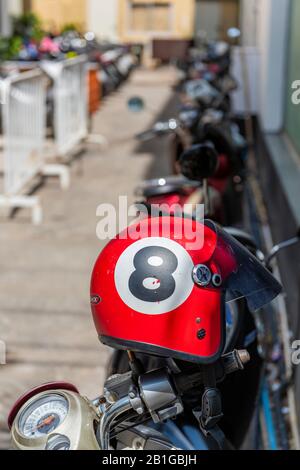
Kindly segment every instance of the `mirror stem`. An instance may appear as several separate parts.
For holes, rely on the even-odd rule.
[[[272,260],[276,257],[278,253],[284,249],[292,246],[300,242],[300,238],[298,235],[297,237],[287,240],[274,246],[271,251],[266,260],[266,265],[269,269]]]

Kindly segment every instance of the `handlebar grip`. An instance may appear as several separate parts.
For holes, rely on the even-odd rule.
[[[218,363],[215,364],[215,371],[217,382],[221,382],[226,376],[231,374],[239,370],[243,370],[245,365],[250,361],[250,356],[247,350],[235,350],[222,356]],[[183,373],[175,375],[173,375],[173,382],[177,389],[178,393],[182,395],[204,384],[204,375],[203,370],[200,370],[195,373],[190,375],[187,375]]]

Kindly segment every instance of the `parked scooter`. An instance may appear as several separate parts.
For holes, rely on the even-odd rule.
[[[250,311],[260,309],[280,292],[280,285],[258,260],[262,258],[250,237],[238,231],[232,233],[235,238],[211,221],[202,222],[188,218],[167,215],[162,217],[144,217],[114,240],[103,250],[94,269],[91,286],[91,304],[97,331],[102,342],[118,349],[111,362],[111,373],[106,382],[103,396],[93,401],[81,397],[75,387],[66,383],[44,385],[28,393],[19,400],[10,414],[9,423],[12,430],[12,444],[14,448],[58,450],[77,449],[191,449],[238,448],[247,432],[255,409],[260,380],[261,360],[257,350],[257,341],[254,321]],[[191,153],[185,165],[198,175],[204,162]],[[250,248],[257,256],[252,255],[237,239]],[[191,235],[197,238],[194,247]],[[202,233],[204,238],[198,240],[197,235]],[[233,374],[240,369],[240,376]]]
[[[148,181],[139,187],[137,192],[146,204],[166,204],[171,206],[175,203],[182,204],[198,204],[205,203],[208,210],[206,216],[210,217],[224,225],[241,225],[242,220],[243,192],[243,184],[245,176],[245,166],[247,154],[247,144],[238,127],[232,120],[230,116],[231,105],[230,100],[230,93],[236,86],[236,82],[229,76],[230,60],[230,46],[222,43],[208,45],[205,52],[192,62],[203,70],[214,60],[219,63],[218,71],[206,73],[206,78],[199,78],[185,81],[182,86],[187,103],[182,108],[177,119],[172,118],[167,121],[155,123],[152,128],[137,135],[139,141],[146,141],[157,137],[171,135],[171,166],[174,174],[181,174],[179,159],[183,152],[188,152],[191,146],[197,144],[205,145],[209,143],[213,145],[218,154],[218,161],[214,171],[205,179],[202,185],[195,186],[192,175],[188,178],[192,180],[188,185],[186,178],[164,178]],[[128,102],[128,108],[136,112],[144,109],[145,104],[141,98],[133,97]],[[210,189],[210,198],[206,195]],[[191,62],[188,67],[193,67]]]
[[[89,58],[91,62],[97,62],[100,66],[100,75],[104,96],[115,90],[126,80],[137,63],[137,58],[131,53],[127,47],[115,45],[107,43],[99,43],[95,41],[92,49],[89,54]]]
[[[210,191],[211,205],[207,204],[208,211],[206,215],[225,225],[238,225],[242,219],[243,189],[243,182],[245,178],[245,166],[247,154],[247,145],[236,124],[230,122],[223,119],[223,114],[213,110],[208,110],[199,118],[199,111],[192,109],[184,109],[178,119],[171,119],[165,122],[157,122],[152,129],[139,134],[137,138],[142,141],[166,135],[174,135],[172,158],[172,164],[175,175],[181,173],[180,159],[183,152],[189,152],[190,147],[194,144],[192,151],[203,150],[207,144],[212,145],[217,152],[217,161],[208,176],[201,179],[207,179],[207,187]],[[149,204],[167,204],[171,205],[175,203],[184,204],[201,204],[209,201],[203,190],[203,180],[196,186],[192,174],[189,174],[190,183],[186,179],[170,177],[147,181],[140,185],[136,194]]]
[[[177,66],[180,71],[182,83],[186,82],[188,80],[199,79],[203,78],[207,79],[211,76],[218,78],[222,78],[230,75],[231,61],[231,46],[236,44],[242,32],[237,27],[230,27],[227,32],[228,42],[222,41],[207,41],[205,35],[197,38],[195,47],[190,49],[188,56],[185,61],[178,62]]]
[[[165,217],[154,219],[143,219],[109,243],[100,256],[93,272],[91,288],[91,304],[97,331],[102,342],[128,352],[129,371],[107,378],[103,395],[92,401],[81,396],[75,386],[65,383],[53,383],[40,386],[21,397],[13,408],[9,416],[13,448],[23,450],[86,450],[138,449],[153,450],[184,449],[232,449],[235,436],[239,434],[249,410],[249,400],[257,370],[246,348],[225,352],[224,306],[226,302],[243,301],[252,311],[263,307],[279,294],[281,287],[267,269],[239,243],[213,222],[199,222],[188,219],[184,221],[194,234],[204,232],[203,247],[187,245],[193,240],[185,238],[147,237],[145,229],[154,223],[159,233],[168,222],[172,234],[183,225],[183,218]],[[147,370],[138,359],[139,352],[154,360],[155,366]],[[132,240],[132,233],[140,235]],[[299,242],[298,236],[292,243]]]
[[[144,188],[144,194],[148,195],[146,210],[152,216],[167,216],[172,215],[176,217],[176,210],[181,207],[185,217],[196,217],[194,212],[187,213],[186,206],[189,210],[191,200],[188,195],[194,190],[189,185],[197,180],[202,183],[201,190],[203,194],[203,200],[208,208],[208,213],[216,213],[216,206],[212,206],[213,199],[206,180],[216,172],[216,168],[218,164],[218,156],[211,144],[193,146],[182,155],[180,161],[181,170],[186,179],[177,180],[173,179],[164,179],[159,183],[162,188],[161,201],[158,196],[151,197],[151,188]],[[247,387],[248,393],[247,397],[248,403],[247,412],[238,427],[234,421],[235,413],[232,409],[229,421],[231,428],[227,432],[234,446],[238,447],[241,443],[249,426],[258,392],[261,362],[257,350],[257,338],[256,325],[252,315],[243,301],[227,304],[225,311],[226,344],[225,351],[246,347],[251,348],[252,360],[247,380],[247,374],[243,375],[245,381],[249,380]],[[241,230],[227,227],[226,231],[253,253],[258,259],[263,260],[263,255],[258,250],[254,241],[249,235]],[[116,352],[111,364],[110,375],[121,371],[125,373],[128,363],[124,354]],[[146,370],[150,370],[156,362],[144,356],[143,363]],[[185,193],[181,192],[181,198],[177,202],[174,198],[177,184],[185,189]],[[230,387],[226,388],[229,397],[223,399],[227,405],[227,409],[230,409],[230,401],[234,395]],[[238,393],[243,392],[237,387]],[[169,197],[164,193],[169,191]]]
[[[147,210],[140,219],[108,244],[96,262],[91,281],[91,306],[97,333],[103,343],[117,349],[111,365],[114,369],[106,381],[103,395],[92,401],[81,396],[75,386],[65,383],[45,384],[29,392],[19,399],[9,416],[13,448],[23,450],[111,450],[130,449],[159,450],[230,449],[239,448],[247,432],[256,407],[261,371],[261,361],[257,348],[256,331],[252,313],[264,307],[280,293],[282,287],[262,264],[263,259],[251,237],[238,230],[224,229],[210,220],[198,220],[193,213],[184,217],[168,213],[149,217]],[[203,192],[208,204],[212,203],[208,179],[216,175],[220,165],[220,153],[215,151],[215,146],[205,141],[185,151],[179,160],[181,171],[186,177],[182,184],[203,183]],[[298,238],[284,245],[299,242]]]

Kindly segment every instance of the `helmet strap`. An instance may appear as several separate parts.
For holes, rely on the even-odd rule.
[[[220,390],[219,392],[216,386],[216,374],[214,365],[203,366],[203,377],[204,391],[202,397],[202,401],[201,408],[197,408],[192,411],[197,420],[201,430],[205,436],[213,438],[217,444],[218,448],[222,449],[226,448],[226,439],[223,431],[219,428],[218,424],[223,416]]]
[[[144,374],[145,372],[142,362],[138,359],[137,358],[134,352],[128,350],[127,353],[129,361],[129,365],[132,372],[132,380],[137,386],[140,375]]]

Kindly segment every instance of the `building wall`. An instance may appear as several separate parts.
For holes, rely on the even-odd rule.
[[[0,35],[5,36],[10,36],[12,27],[11,17],[19,15],[23,12],[23,4],[22,0],[0,0]]]
[[[290,103],[292,93],[291,84],[292,79],[298,79],[299,67],[299,0],[257,0],[257,6],[256,25],[247,23],[247,19],[244,20],[245,27],[249,28],[247,37],[251,39],[251,35],[255,30],[257,39],[256,43],[260,57],[257,78],[259,85],[259,131],[256,137],[258,171],[268,209],[269,222],[271,227],[273,239],[275,243],[294,237],[300,227],[299,186],[300,175],[299,142],[299,122],[298,117],[299,109]],[[288,312],[288,322],[292,340],[300,338],[300,254],[298,245],[282,252],[278,257],[279,266],[285,294],[285,301]],[[296,398],[300,396],[300,366],[295,368],[295,392]],[[297,399],[296,404],[298,421],[300,430],[300,405]]]
[[[286,62],[288,43],[289,15],[289,0],[261,0],[258,4],[258,45],[261,56],[261,60],[259,69],[260,75],[258,78],[260,82],[260,91],[259,102],[261,103],[260,110],[261,122],[266,132],[278,132],[282,130],[284,123],[285,95],[284,91],[286,79]]]
[[[22,14],[23,10],[23,4],[22,0],[7,0],[8,8],[10,16],[11,15],[17,15],[15,16]]]
[[[300,104],[295,104],[291,99],[293,83],[300,80],[300,56],[299,52],[300,44],[300,30],[299,26],[300,22],[300,4],[299,0],[291,0],[291,25],[289,33],[289,49],[288,53],[287,76],[288,80],[287,81],[285,90],[286,92],[286,104],[285,127],[288,134],[296,148],[296,149],[300,156]]]
[[[4,36],[8,36],[11,34],[12,26],[11,17],[19,15],[23,12],[23,0],[0,0],[0,35]]]
[[[241,3],[240,18],[240,22],[242,34],[242,43],[244,46],[248,46],[252,47],[257,46],[257,42],[258,40],[257,36],[258,32],[258,13],[259,9],[258,0],[242,0]]]
[[[227,40],[227,32],[230,27],[239,27],[239,18],[240,0],[195,0],[196,4],[195,25],[195,32],[198,38],[205,37],[209,40]]]
[[[0,35],[3,36],[9,36],[10,32],[9,14],[8,9],[8,4],[7,0],[0,0]]]
[[[259,84],[258,91],[259,115],[261,124],[265,132],[278,132],[282,130],[284,126],[285,108],[286,65],[288,42],[289,20],[289,12],[290,0],[243,0],[242,7],[242,31],[243,35],[242,39],[244,45],[254,45],[258,48],[259,62],[258,71],[256,79]]]
[[[264,131],[273,133],[280,132],[284,126],[285,109],[286,64],[288,41],[289,19],[289,6],[290,0],[242,0],[241,5],[241,19],[240,19],[242,35],[241,42],[246,52],[250,50],[252,56],[256,55],[256,62],[255,71],[248,64],[248,71],[250,88],[255,90],[256,96],[254,101],[257,103],[256,113],[259,115],[260,123]],[[241,77],[240,84],[244,94],[245,81]]]
[[[150,43],[153,37],[157,38],[180,39],[190,39],[194,37],[195,23],[195,0],[76,0],[31,0],[31,10],[37,14],[41,19],[45,28],[57,30],[69,23],[74,23],[84,30],[93,30],[101,39],[118,40],[129,42]],[[11,8],[17,12],[24,3],[20,0],[10,0]],[[142,6],[156,5],[150,15],[148,9]],[[147,28],[148,24],[154,28]]]
[[[117,29],[118,23],[118,0],[89,0],[87,3],[87,22],[88,28],[96,34],[96,36],[100,38],[114,41],[118,39]]]
[[[79,26],[83,30],[92,30],[100,39],[117,40],[118,6],[118,0],[31,0],[31,8],[41,19],[45,27],[49,29],[58,29],[69,23],[73,23]],[[19,0],[12,0],[12,3],[23,3]]]
[[[32,0],[31,5],[32,11],[34,11],[41,19],[45,28],[50,29],[58,30],[67,24],[74,24],[83,30],[87,29],[87,4],[86,0]]]
[[[195,0],[157,0],[154,2],[150,0],[119,0],[118,31],[120,39],[124,41],[128,41],[141,42],[147,44],[154,38],[183,39],[191,39],[194,34]],[[149,19],[149,11],[145,8],[143,13],[142,3],[143,5],[155,4],[161,4],[161,14],[157,14],[157,21],[153,28],[146,29],[144,25],[153,24]],[[165,4],[169,4],[169,27],[165,28],[166,24],[164,19],[165,13],[163,10]],[[140,7],[140,12],[135,12],[136,16],[133,21],[133,9]],[[159,22],[162,26],[162,30],[159,29]],[[139,31],[138,24],[142,25]],[[135,28],[131,27],[134,23]]]

